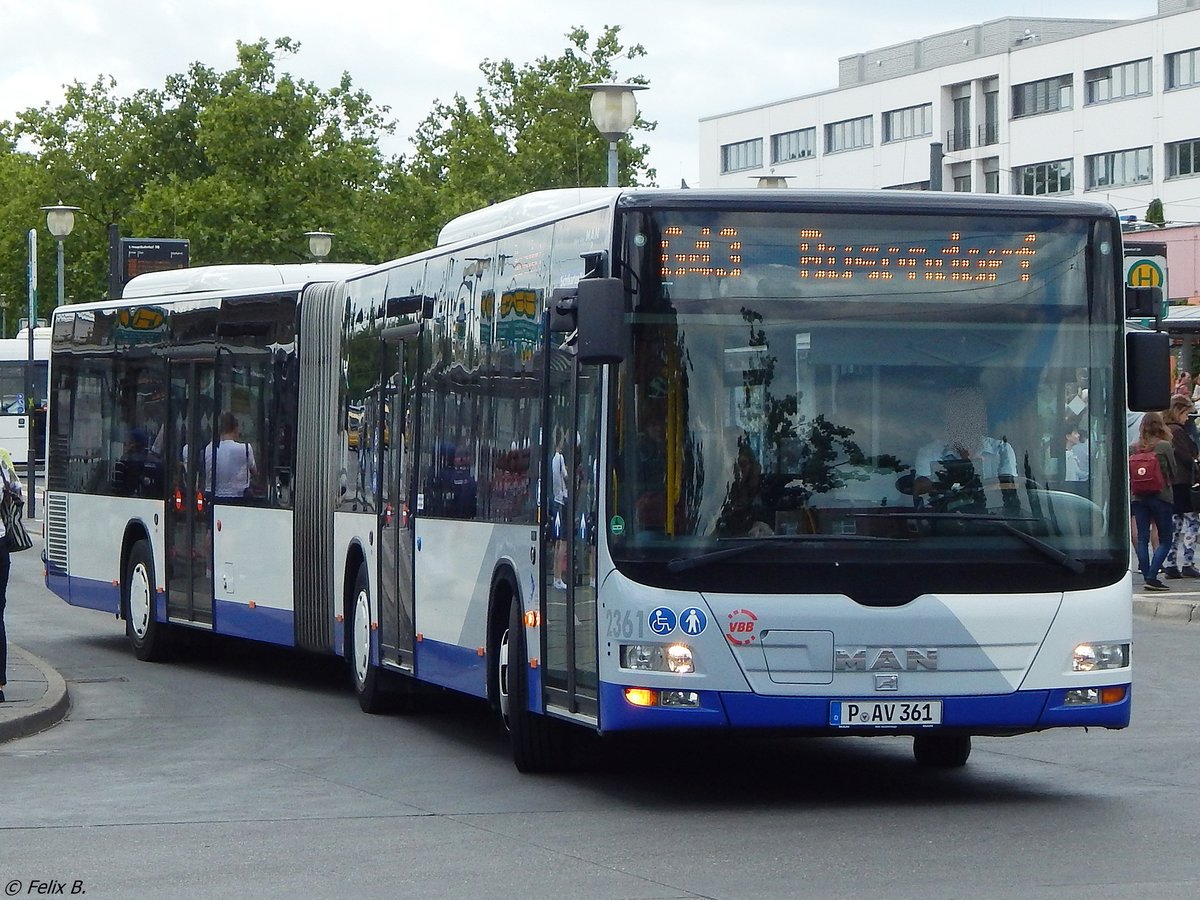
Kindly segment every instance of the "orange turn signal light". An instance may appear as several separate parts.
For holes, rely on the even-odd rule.
[[[633,705],[637,706],[646,707],[657,705],[658,697],[658,692],[650,689],[627,687],[625,691],[626,700]]]
[[[1122,702],[1126,698],[1127,688],[1124,686],[1103,687],[1100,692],[1100,699],[1102,704],[1110,704]]]

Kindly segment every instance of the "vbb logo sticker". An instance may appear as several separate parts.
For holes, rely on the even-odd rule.
[[[743,646],[753,643],[756,639],[756,628],[757,616],[751,611],[747,609],[738,609],[728,614],[728,619],[726,637],[733,644]]]

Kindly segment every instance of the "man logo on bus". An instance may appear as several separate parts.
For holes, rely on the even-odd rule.
[[[726,637],[732,643],[739,646],[749,645],[756,640],[755,632],[757,617],[753,612],[747,609],[738,609],[728,614],[728,620]]]

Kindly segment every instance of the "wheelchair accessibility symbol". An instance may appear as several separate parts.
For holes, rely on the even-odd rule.
[[[672,609],[665,607],[658,607],[650,612],[647,620],[648,626],[653,633],[660,636],[664,636],[670,633],[677,627],[677,617]]]

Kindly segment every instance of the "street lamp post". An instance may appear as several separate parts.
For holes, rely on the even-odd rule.
[[[64,255],[63,244],[66,237],[70,235],[74,228],[75,213],[80,211],[79,207],[62,205],[61,199],[57,205],[41,207],[46,214],[47,228],[56,242],[57,284],[57,304],[61,306],[64,302]],[[31,316],[31,329],[36,323],[36,316]]]
[[[308,243],[309,253],[317,263],[320,263],[324,258],[328,256],[331,250],[334,233],[322,231],[314,231],[306,232],[304,236],[308,239]]]
[[[618,143],[631,129],[637,117],[637,105],[634,91],[647,89],[646,85],[632,84],[587,84],[580,87],[593,92],[590,108],[592,119],[598,130],[609,142],[608,157],[608,187],[618,187]]]
[[[25,385],[25,402],[28,425],[28,475],[30,487],[28,502],[29,516],[36,516],[36,469],[37,447],[35,423],[34,336],[38,321],[35,291],[31,291],[31,299],[28,326],[28,352]],[[41,208],[46,214],[47,227],[56,243],[57,305],[61,306],[64,302],[64,240],[73,230],[76,212],[81,211],[78,207],[63,205],[60,199],[58,204]]]

